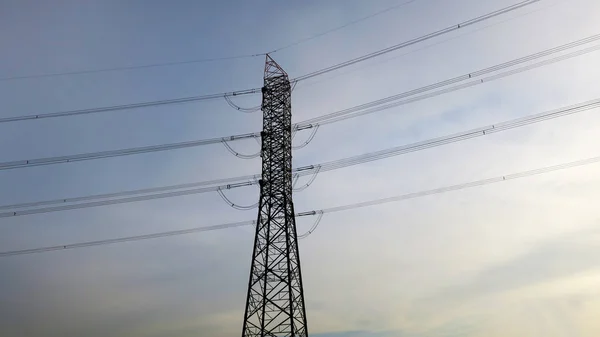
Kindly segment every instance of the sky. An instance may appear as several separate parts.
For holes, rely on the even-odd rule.
[[[600,195],[600,163],[469,189],[326,215],[314,233],[299,242],[310,336],[327,337],[597,337],[600,333],[600,214],[596,208]],[[0,324],[2,336],[42,336],[221,337],[240,336],[253,240],[252,226],[119,244],[0,258]],[[201,1],[6,1],[0,1],[0,78],[264,53],[332,29],[406,1],[372,1],[342,0],[289,2]],[[293,122],[299,121],[414,89],[600,33],[599,4],[596,0],[542,0],[532,6],[298,84],[292,95]],[[335,171],[320,173],[308,189],[294,194],[295,209],[300,212],[426,190],[599,156],[600,111],[591,110],[523,127]],[[439,137],[599,98],[600,52],[595,52],[490,82],[399,107],[321,127],[311,144],[294,152],[294,167],[303,166]],[[0,124],[1,162],[203,139],[257,131],[261,128],[261,113],[247,114],[231,109],[223,99],[90,115]],[[261,87],[264,63],[263,56],[179,65],[87,74],[0,81],[0,118],[159,100]],[[260,159],[244,160],[232,156],[222,145],[208,146],[98,160],[0,171],[0,205],[97,194],[254,174],[260,172]],[[0,252],[214,225],[256,218],[256,210],[240,211],[228,207],[215,192],[181,197],[0,219]],[[271,55],[292,78],[429,33],[518,2],[514,0],[419,0]],[[257,201],[256,187],[228,191],[227,196],[243,206]],[[230,144],[239,152],[252,153],[259,149],[252,140]],[[234,99],[241,107],[259,105],[259,95]],[[298,233],[309,230],[314,219],[298,218]],[[297,134],[299,144],[309,132]]]

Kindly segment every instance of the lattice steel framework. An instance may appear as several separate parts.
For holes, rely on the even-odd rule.
[[[263,113],[262,150],[262,178],[260,182],[260,191],[259,208],[249,282],[242,336],[247,337],[259,336],[264,337],[278,336],[303,337],[308,336],[299,253],[292,197],[292,139],[291,116],[291,86],[287,73],[267,54],[265,68],[262,107]]]

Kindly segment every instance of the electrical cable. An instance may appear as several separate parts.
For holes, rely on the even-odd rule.
[[[589,110],[600,108],[600,98],[549,111],[486,126],[450,135],[386,149],[322,163],[299,167],[292,171],[296,186],[297,178],[301,176],[314,175],[308,185],[316,178],[317,173],[334,170],[357,165],[401,155],[487,135],[570,115]],[[260,174],[252,175],[179,185],[148,189],[119,192],[119,193],[63,199],[58,199],[29,203],[1,206],[0,209],[11,209],[11,211],[0,213],[0,218],[52,212],[75,209],[108,205],[185,195],[212,192],[220,189],[231,189],[246,186],[257,185]],[[67,205],[20,211],[14,209],[61,204],[71,202],[88,202],[72,205]],[[228,183],[227,185],[213,186],[182,191],[161,193],[173,189],[186,188]],[[93,201],[93,200],[117,197],[123,197],[154,192],[160,193],[128,198],[110,200]]]
[[[58,156],[6,162],[0,163],[0,170],[4,170],[55,164],[75,162],[130,155],[154,152],[171,150],[187,148],[219,143],[223,143],[229,149],[229,146],[225,143],[228,141],[255,138],[260,137],[260,133],[250,133],[224,137],[183,142],[130,148],[115,150],[85,153],[76,155]],[[239,154],[231,149],[229,150],[236,155],[237,156],[243,158],[244,155]]]
[[[292,189],[294,190],[297,183],[298,183],[299,179],[299,177],[300,177],[298,173],[294,173],[296,174],[292,174]]]
[[[236,151],[230,146],[226,140],[221,141],[226,148],[226,149],[235,156],[242,159],[252,159],[256,158],[260,156],[261,152],[260,150],[257,152],[253,154],[248,155],[242,154]]]
[[[528,11],[512,17],[486,25],[461,34],[455,35],[425,46],[413,49],[393,57],[378,62],[372,63],[344,72],[316,81],[311,81],[310,83],[302,85],[303,88],[327,81],[342,76],[377,65],[380,65],[407,55],[415,53],[429,49],[433,47],[441,45],[460,38],[480,32],[489,28],[503,24],[523,17],[529,15],[543,11],[553,7],[561,3],[565,2],[565,0],[558,0],[545,6]],[[298,83],[295,81],[294,85]]]
[[[259,93],[261,92],[261,88],[255,88],[238,91],[219,93],[173,99],[161,100],[148,102],[134,103],[129,104],[108,106],[96,108],[83,109],[49,113],[29,115],[9,117],[0,118],[0,123],[5,123],[22,121],[61,117],[93,114],[98,113],[141,108],[165,105],[186,103],[209,100],[217,99],[225,97],[247,95]]]
[[[600,40],[600,33],[587,38],[569,43],[507,62],[433,84],[374,101],[306,120],[293,125],[294,133],[301,130],[312,128],[317,128],[321,125],[333,123],[352,118],[381,111],[448,93],[471,87],[541,67],[600,50],[600,45],[590,47],[518,68],[429,93],[408,99],[390,103],[401,98],[409,97],[432,89],[439,88],[468,79],[472,79],[476,77],[549,55],[560,52],[592,42]],[[112,157],[206,145],[222,142],[231,153],[241,158],[248,159],[256,158],[260,154],[245,155],[237,153],[224,142],[260,136],[260,131],[251,134],[247,134],[187,142],[125,149],[90,153],[75,155],[33,159],[0,163],[0,170],[46,165]],[[309,143],[315,137],[316,131],[308,139]],[[294,148],[301,148],[309,144],[306,143]]]
[[[225,202],[231,207],[237,210],[249,210],[253,209],[257,207],[259,203],[257,202],[251,205],[245,206],[241,206],[232,202],[224,193],[222,188],[218,188],[217,191],[218,193]]]
[[[481,186],[522,178],[534,176],[551,172],[600,163],[600,156],[590,158],[516,173],[499,176],[498,177],[485,179],[428,190],[351,204],[304,212],[296,213],[295,217],[304,217],[345,211],[411,199]],[[112,244],[119,243],[136,241],[195,233],[199,232],[219,230],[229,228],[247,226],[256,224],[255,220],[243,221],[211,226],[164,232],[134,236],[61,245],[19,250],[15,250],[0,252],[0,257],[5,257],[46,252]]]
[[[309,136],[306,141],[301,144],[296,146],[292,146],[292,149],[300,149],[306,147],[314,138],[315,137],[319,127],[319,125],[316,125]],[[293,138],[299,130],[295,129],[293,131]]]
[[[315,39],[350,26],[366,20],[383,14],[418,1],[419,0],[410,0],[405,2],[389,7],[375,13],[369,15],[350,22],[332,29],[326,31],[297,41],[273,50],[268,53],[269,54],[275,53],[282,50],[287,49],[292,47]]]
[[[372,206],[393,202],[437,194],[491,184],[521,178],[533,176],[556,171],[598,163],[600,162],[600,156],[552,166],[550,166],[511,174],[459,184],[413,193],[368,201],[347,205],[328,208],[319,210],[325,214],[332,213]],[[298,214],[298,216],[303,216],[303,214]]]
[[[312,172],[312,176],[307,183],[300,187],[296,188],[295,186],[298,181],[299,175],[296,175],[296,178],[293,184],[293,191],[296,192],[300,192],[304,190],[310,186],[315,180],[321,168],[321,165],[316,165],[313,174]]]
[[[86,74],[108,72],[139,69],[162,67],[189,64],[202,63],[236,59],[253,58],[280,51],[315,39],[355,24],[409,4],[418,0],[409,0],[409,1],[389,7],[377,12],[350,22],[343,25],[306,38],[301,39],[287,45],[275,49],[268,53],[248,54],[235,56],[212,58],[198,59],[181,61],[157,63],[142,65],[125,66],[99,69],[88,69],[75,71],[50,73],[4,77],[0,78],[0,81],[5,81],[25,79],[42,78]]]
[[[120,198],[121,199],[112,199],[96,201],[92,201],[78,204],[72,204],[57,206],[41,208],[28,209],[20,211],[12,211],[0,213],[0,218],[21,216],[46,213],[70,210],[95,207],[120,204],[143,201],[198,194],[212,192],[217,192],[224,188],[228,189],[255,185],[254,181],[246,181],[220,186],[216,186],[192,189],[179,191],[165,192],[154,194]]]
[[[585,111],[600,108],[600,98],[566,107],[504,122],[490,125],[451,135],[387,149],[323,163],[319,164],[321,172],[333,170],[344,167],[352,166],[386,158],[448,144],[512,129],[548,120],[566,116]],[[316,169],[314,165],[304,166],[295,170],[312,172]]]
[[[295,82],[299,82],[311,78],[336,70],[361,62],[386,54],[390,52],[416,44],[475,24],[498,16],[518,9],[541,1],[542,0],[528,0],[488,13],[477,17],[448,27],[408,41],[359,57],[340,63],[300,76],[292,80]]]
[[[0,81],[6,81],[27,79],[42,78],[65,76],[109,72],[129,70],[170,66],[187,64],[202,63],[236,59],[253,58],[266,55],[266,53],[262,53],[260,54],[251,54],[225,57],[200,59],[181,61],[157,63],[152,64],[128,66],[117,67],[97,69],[89,69],[74,71],[39,74],[14,76],[0,78]]]
[[[428,190],[391,197],[378,199],[357,203],[347,205],[328,208],[315,211],[300,213],[296,215],[297,217],[314,215],[319,214],[318,221],[320,221],[323,214],[332,213],[356,209],[411,199],[438,194],[492,184],[500,182],[533,176],[556,171],[598,163],[600,162],[600,156],[587,159],[542,168],[485,179]],[[304,234],[302,238],[308,237],[317,227],[319,222],[317,222],[308,232]]]
[[[316,215],[318,214],[317,218],[314,223],[312,227],[306,232],[304,234],[298,235],[298,239],[303,239],[307,237],[313,233],[316,229],[320,223],[322,219],[324,213],[321,211],[314,211],[310,213],[312,213],[315,215]]]
[[[125,191],[113,193],[100,194],[70,198],[56,199],[41,201],[0,206],[0,210],[29,208],[46,206],[51,205],[75,203],[96,200],[122,197],[168,191],[195,188],[202,186],[219,185],[216,187],[231,188],[241,181],[251,181],[253,185],[258,185],[258,180],[261,175],[248,175],[239,177],[220,179],[198,182],[174,185],[152,188]]]
[[[600,34],[596,34],[589,37],[555,47],[506,62],[435,83],[415,89],[404,92],[381,99],[338,111],[305,120],[294,125],[295,128],[305,129],[314,127],[318,123],[338,121],[338,117],[347,115],[398,100],[457,83],[485,75],[544,57],[588,44],[600,40]],[[479,80],[468,82],[459,86],[455,86],[444,90],[437,91],[425,96],[420,96],[412,100],[406,100],[404,104],[440,95],[498,79],[572,58],[596,51],[600,48],[600,46],[593,46],[588,48],[580,50],[536,63],[495,75]],[[390,107],[394,107],[398,105],[390,105]]]
[[[201,232],[219,230],[244,226],[253,225],[257,222],[255,220],[251,221],[244,221],[212,226],[202,227],[166,232],[134,236],[112,239],[92,241],[72,244],[53,246],[48,247],[4,252],[0,253],[0,257],[4,257],[27,254],[49,252],[59,250],[63,250],[80,248],[104,245],[119,243],[152,239],[166,237],[182,235]]]
[[[258,111],[263,107],[260,105],[253,107],[248,108],[244,108],[235,104],[228,96],[224,96],[225,101],[227,102],[230,107],[232,107],[232,108],[245,113],[253,113]]]
[[[175,99],[119,105],[96,108],[41,114],[0,118],[0,123],[4,123],[47,118],[62,117],[113,111],[179,103],[183,103],[213,99],[232,96],[252,94],[260,92],[261,88],[256,88],[239,91]],[[294,87],[298,82],[360,62],[430,39],[477,23],[540,1],[542,0],[527,0],[517,4],[474,18],[441,30],[385,49],[326,68],[298,77],[292,80]]]
[[[338,117],[330,117],[327,119],[319,117],[315,118],[311,121],[318,119],[323,120],[320,124],[328,124],[369,114],[389,109],[430,98],[489,82],[534,69],[593,52],[600,50],[600,45],[596,45],[588,48],[564,55],[512,70],[462,84],[452,87],[440,90],[405,100],[401,100],[397,102],[379,106],[369,109],[341,115]],[[317,125],[314,122],[306,125],[298,124],[297,127],[309,128]]]

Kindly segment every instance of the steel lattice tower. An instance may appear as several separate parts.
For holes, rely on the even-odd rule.
[[[267,54],[264,76],[264,85],[262,92],[263,130],[261,134],[262,142],[262,178],[260,182],[259,210],[252,258],[242,336],[247,337],[284,336],[303,337],[308,336],[299,253],[292,197],[292,138],[291,115],[291,86],[287,73]]]

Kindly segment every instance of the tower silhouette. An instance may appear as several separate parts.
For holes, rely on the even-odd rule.
[[[262,179],[260,181],[260,193],[258,219],[257,221],[242,334],[243,337],[287,336],[302,337],[308,336],[301,270],[292,196],[292,137],[291,114],[291,85],[287,73],[267,54],[266,59],[262,92],[263,130],[261,134]]]

